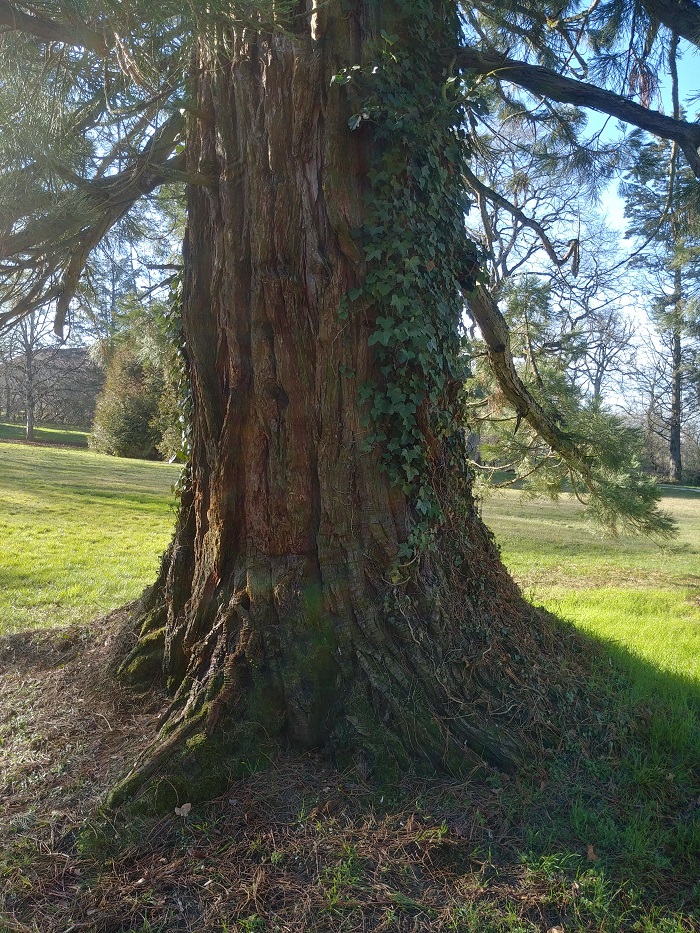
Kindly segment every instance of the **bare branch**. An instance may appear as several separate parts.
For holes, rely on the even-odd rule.
[[[482,195],[488,200],[502,207],[524,226],[533,230],[539,237],[548,256],[556,266],[561,267],[575,253],[572,243],[577,241],[570,241],[568,251],[562,258],[558,257],[555,248],[542,225],[533,218],[529,217],[519,208],[503,196],[499,194],[485,184],[466,167],[463,172],[466,181],[473,190]]]
[[[4,0],[0,0],[0,25],[9,30],[22,32],[49,43],[58,43],[85,48],[104,58],[110,54],[110,49],[105,37],[77,20],[68,25],[64,23],[59,23],[43,16],[31,15],[18,9],[16,5]]]
[[[675,141],[680,146],[696,176],[700,179],[700,125],[669,117],[654,110],[648,109],[621,95],[594,85],[569,78],[543,67],[511,59],[494,52],[480,52],[473,48],[461,48],[457,54],[457,63],[462,68],[517,85],[535,95],[552,100],[602,112],[647,131],[653,135]]]

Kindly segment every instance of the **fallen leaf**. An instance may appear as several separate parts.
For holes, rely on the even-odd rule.
[[[553,927],[552,927],[546,932],[549,933],[565,933],[565,929],[562,925],[558,925]]]
[[[182,817],[186,817],[190,812],[192,807],[191,803],[185,803],[180,807],[175,806],[175,814]]]
[[[587,860],[593,862],[599,861],[599,857],[596,853],[592,844],[587,844]]]

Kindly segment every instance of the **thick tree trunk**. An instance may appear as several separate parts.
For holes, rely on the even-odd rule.
[[[35,438],[34,432],[35,410],[36,401],[35,394],[34,350],[29,344],[25,349],[24,361],[25,391],[25,434],[27,442],[33,442]]]
[[[669,483],[681,483],[682,477],[681,442],[683,370],[681,325],[682,317],[682,293],[681,272],[677,269],[674,273],[674,278],[676,301],[674,319],[674,324],[671,336],[671,406],[669,426]]]
[[[345,321],[337,314],[343,298],[366,274],[358,235],[363,219],[370,134],[347,129],[351,112],[344,89],[330,84],[333,73],[362,59],[363,43],[377,25],[332,3],[324,5],[325,24],[317,19],[296,34],[264,36],[247,31],[203,52],[192,105],[199,116],[190,129],[189,169],[216,182],[190,188],[183,315],[194,403],[191,475],[174,541],[145,611],[140,641],[121,669],[133,681],[161,666],[175,700],[152,755],[115,792],[116,802],[176,756],[178,774],[161,783],[164,807],[187,779],[203,795],[217,790],[222,759],[232,768],[269,756],[278,747],[327,748],[342,760],[366,761],[372,768],[403,768],[415,760],[456,771],[515,766],[520,750],[549,729],[538,698],[556,637],[535,616],[510,581],[467,489],[454,489],[442,478],[446,519],[434,551],[403,575],[396,558],[410,530],[411,504],[381,470],[377,454],[367,453],[358,386],[381,377],[368,342],[374,323],[371,307]]]

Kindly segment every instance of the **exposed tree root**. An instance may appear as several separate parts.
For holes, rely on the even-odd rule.
[[[548,752],[570,723],[570,707],[563,705],[579,640],[545,614],[527,604],[501,564],[497,548],[472,506],[449,515],[436,550],[397,582],[377,580],[375,604],[353,600],[351,588],[330,583],[310,593],[289,574],[268,583],[268,593],[237,589],[228,600],[217,599],[216,615],[200,640],[190,645],[159,736],[109,798],[113,806],[145,792],[144,805],[168,809],[185,799],[202,799],[222,791],[229,780],[291,748],[324,749],[339,765],[351,764],[387,783],[408,770],[484,777],[492,770],[513,771]],[[133,683],[135,672],[152,679],[156,652],[163,661],[166,638],[161,623],[165,617],[154,591],[139,612],[140,640],[121,667],[122,676]],[[281,641],[279,614],[271,622],[271,605],[288,613],[296,637],[303,639],[303,625],[309,630],[299,652]]]

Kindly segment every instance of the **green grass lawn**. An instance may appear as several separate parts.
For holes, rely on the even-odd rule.
[[[662,545],[641,537],[610,538],[596,534],[584,520],[581,507],[570,495],[562,495],[559,500],[523,499],[517,491],[502,490],[483,501],[483,517],[495,534],[505,562],[530,600],[569,620],[599,638],[614,641],[658,669],[689,677],[700,684],[700,490],[688,488],[664,489],[663,507],[678,520],[680,536]]]
[[[620,891],[654,889],[670,902],[684,900],[685,910],[662,921],[649,907],[643,908],[637,925],[627,926],[620,904],[602,898],[599,930],[629,929],[683,931],[700,929],[700,491],[695,489],[665,488],[662,506],[678,520],[679,536],[662,546],[646,538],[602,538],[584,522],[581,506],[567,494],[558,500],[523,499],[517,491],[500,491],[483,501],[482,514],[499,542],[505,562],[530,600],[574,624],[597,644],[599,657],[588,691],[606,699],[616,721],[612,744],[619,743],[619,753],[600,756],[600,747],[576,751],[565,747],[554,768],[551,781],[533,796],[532,808],[544,815],[527,829],[536,867],[542,870],[549,858],[567,857],[566,837],[591,845],[603,856],[595,871],[608,887],[626,879]]]
[[[80,447],[87,447],[88,441],[88,432],[83,429],[59,426],[45,425],[35,425],[34,431],[35,443],[65,445]],[[26,437],[25,425],[12,423],[0,423],[0,440],[13,440],[24,441]]]
[[[0,443],[0,634],[83,622],[138,595],[156,575],[159,556],[168,544],[174,522],[175,498],[170,491],[179,469],[167,464],[113,458],[87,451]]]

